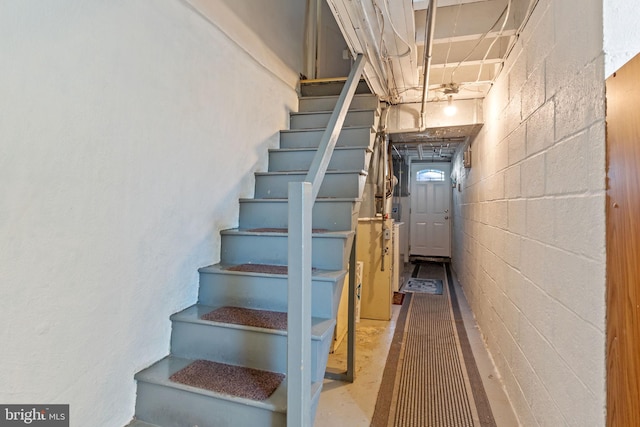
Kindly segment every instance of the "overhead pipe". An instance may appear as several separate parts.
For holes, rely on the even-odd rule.
[[[304,50],[304,55],[303,74],[308,79],[315,79],[317,76],[317,65],[318,43],[319,21],[321,12],[320,8],[322,3],[318,0],[307,0],[305,19]]]
[[[426,28],[427,32],[425,42],[425,47],[423,67],[423,82],[422,101],[420,119],[420,131],[424,131],[426,128],[425,112],[430,72],[430,67],[432,59],[433,41],[435,27],[436,11],[436,0],[429,0],[428,12],[426,22]]]
[[[381,155],[379,159],[380,161],[378,174],[379,178],[378,184],[381,184],[382,196],[382,205],[381,207],[382,217],[381,252],[381,271],[385,271],[385,257],[388,251],[386,242],[389,231],[387,225],[387,211],[386,207],[387,203],[387,191],[388,157],[389,134],[385,133],[381,139],[380,137],[380,145]]]

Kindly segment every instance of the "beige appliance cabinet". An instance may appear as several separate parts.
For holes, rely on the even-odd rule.
[[[393,271],[393,219],[387,219],[377,218],[360,218],[358,222],[357,237],[357,260],[363,262],[361,301],[361,308],[360,312],[361,318],[379,320],[391,320]]]

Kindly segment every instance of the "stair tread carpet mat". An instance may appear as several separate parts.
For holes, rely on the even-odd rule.
[[[170,381],[219,393],[260,401],[268,399],[280,385],[286,375],[276,373],[204,360],[197,360],[170,376]]]
[[[244,230],[248,232],[269,233],[267,232],[276,233],[287,233],[289,229],[285,228],[272,228],[267,227],[263,228],[255,228]],[[312,229],[312,233],[325,233],[329,231],[330,230],[326,229],[314,228],[316,229]]]
[[[226,268],[230,271],[249,272],[257,273],[276,274],[280,274],[284,275],[288,273],[288,267],[280,265],[256,264],[245,264],[241,264]]]
[[[421,426],[464,427],[495,426],[494,420],[464,328],[449,268],[440,263],[438,268],[432,268],[429,273],[441,277],[445,283],[443,296],[420,293],[409,293],[401,309],[377,399],[371,426],[376,427],[400,427]]]
[[[238,307],[224,306],[210,312],[200,317],[203,320],[242,325],[270,329],[287,330],[287,313],[263,310],[250,309]]]
[[[275,274],[284,275],[288,274],[288,267],[285,265],[256,264],[249,263],[245,263],[225,268],[228,271],[232,271],[254,273]],[[312,272],[318,271],[316,268],[312,268]]]

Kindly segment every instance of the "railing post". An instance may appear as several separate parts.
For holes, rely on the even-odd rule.
[[[312,229],[311,225],[313,200],[311,182],[290,182],[288,189],[288,305],[287,387],[287,426],[311,427],[311,292],[311,263]]]
[[[346,381],[351,382],[355,381],[356,332],[356,319],[355,312],[357,293],[357,281],[356,283],[357,263],[356,251],[357,243],[357,231],[354,235],[349,263],[349,271],[348,322],[348,333],[347,342],[348,346],[347,355],[347,362]]]
[[[308,173],[303,182],[290,182],[288,189],[288,282],[287,395],[287,426],[292,427],[311,427],[311,333],[312,233],[312,208],[323,180],[341,129],[365,63],[363,55],[359,53],[339,97],[326,129],[321,138],[317,152],[312,161]],[[352,373],[354,369],[353,358],[348,362]],[[353,335],[350,331],[350,344],[354,346]],[[356,267],[352,252],[352,270]],[[350,318],[353,319],[353,307],[350,307]],[[354,278],[350,276],[351,287]],[[351,319],[352,327],[356,323]],[[353,306],[353,298],[349,302]]]

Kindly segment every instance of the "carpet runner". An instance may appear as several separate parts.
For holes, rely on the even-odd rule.
[[[375,427],[402,427],[425,426],[456,427],[494,427],[495,423],[464,328],[448,265],[432,263],[415,269],[413,276],[445,281],[443,296],[424,293],[409,293],[403,303],[384,371],[371,425]]]

